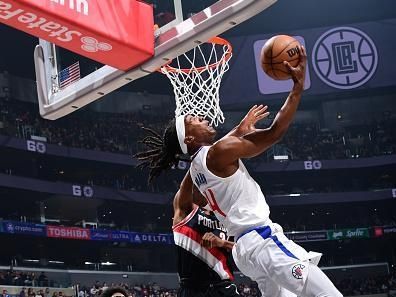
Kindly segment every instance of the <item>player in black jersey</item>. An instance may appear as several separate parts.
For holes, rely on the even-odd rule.
[[[205,210],[202,206],[206,205],[206,201],[204,197],[196,191],[193,192],[193,185],[189,172],[182,181],[183,185],[182,189],[191,189],[187,192],[179,191],[175,196],[173,204],[174,208],[173,228],[175,243],[177,248],[178,270],[180,281],[180,288],[178,293],[178,297],[229,297],[239,296],[236,285],[232,281],[234,277],[229,264],[229,251],[233,248],[233,243],[227,240],[227,231],[216,218],[213,212]]]

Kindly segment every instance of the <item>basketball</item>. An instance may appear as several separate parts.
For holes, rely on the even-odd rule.
[[[267,75],[276,80],[286,80],[291,78],[289,71],[282,61],[288,61],[292,67],[296,67],[299,62],[300,52],[299,48],[300,44],[296,39],[290,36],[286,35],[278,35],[269,39],[264,45],[261,52],[261,64],[264,71]]]

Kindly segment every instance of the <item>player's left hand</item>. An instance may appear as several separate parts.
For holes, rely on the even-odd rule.
[[[265,106],[261,104],[262,105],[255,105],[250,109],[246,115],[242,120],[239,125],[238,128],[242,135],[245,135],[252,132],[256,130],[255,126],[257,122],[267,117],[267,116],[271,113],[267,112],[268,106]]]
[[[223,247],[223,240],[222,240],[211,232],[207,232],[209,233],[205,233],[201,241],[201,245],[207,248],[219,247]]]

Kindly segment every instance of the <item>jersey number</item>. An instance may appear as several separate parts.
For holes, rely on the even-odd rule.
[[[208,189],[204,191],[204,195],[207,201],[211,208],[214,212],[217,212],[224,217],[226,217],[226,216],[222,210],[219,207],[216,201],[215,196],[212,190],[213,189]]]

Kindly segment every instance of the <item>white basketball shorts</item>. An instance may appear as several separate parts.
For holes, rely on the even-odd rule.
[[[297,295],[301,294],[308,276],[310,265],[317,265],[322,255],[323,254],[312,252],[308,252],[303,248],[296,244],[285,236],[281,227],[277,224],[271,224],[267,226],[256,228],[252,231],[242,234],[237,240],[232,252],[235,263],[241,272],[253,280],[258,282],[260,290],[264,296],[290,296],[286,292],[280,293],[283,289],[285,289]]]

